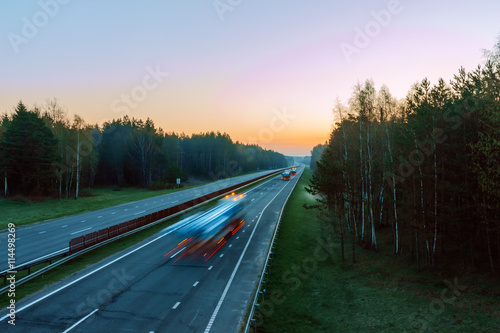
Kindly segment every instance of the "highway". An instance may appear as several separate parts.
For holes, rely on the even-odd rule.
[[[273,169],[260,172],[221,180],[212,183],[151,198],[93,211],[16,228],[16,266],[38,260],[48,256],[68,251],[69,241],[73,238],[123,222],[153,213],[160,210],[180,204],[230,186],[273,172]],[[7,249],[7,231],[0,232],[0,249]],[[0,265],[0,272],[7,270],[8,266],[7,260],[1,260]],[[15,224],[15,216],[12,220]],[[4,215],[3,219],[8,219]]]
[[[302,173],[301,167],[291,181],[282,181],[278,175],[248,191],[244,198],[247,202],[244,218],[245,223],[216,254],[206,261],[176,260],[176,255],[164,257],[164,255],[176,247],[179,242],[175,232],[183,221],[122,252],[116,254],[68,278],[16,303],[16,326],[7,324],[7,310],[0,311],[2,332],[236,332],[240,328],[258,282],[276,223],[285,202]]]

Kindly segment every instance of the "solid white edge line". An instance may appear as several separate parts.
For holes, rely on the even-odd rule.
[[[26,265],[44,258],[50,256],[59,252],[66,251],[70,248],[68,247],[67,247],[60,250],[58,250],[43,256],[37,258],[21,264],[15,267],[14,270],[18,267]],[[9,271],[9,269],[6,270],[1,272],[1,273]]]
[[[177,227],[170,230],[161,235],[156,238],[129,252],[96,269],[73,281],[39,298],[16,310],[16,313],[18,313],[45,299],[62,290],[76,283],[114,263],[143,248],[158,240],[171,233],[184,226],[183,224]],[[8,314],[0,318],[0,322],[4,320],[10,316]],[[60,252],[69,249],[67,248],[63,249],[52,253]],[[36,259],[35,260],[51,255],[49,254]],[[211,270],[214,266],[210,266],[207,270]],[[259,187],[267,182],[256,186]],[[283,188],[277,195],[285,188]],[[250,238],[252,238],[253,232]],[[246,252],[246,246],[244,250]],[[240,257],[240,263],[242,258]],[[271,179],[267,181],[271,181]],[[266,206],[264,209],[268,207]]]
[[[90,313],[86,316],[81,319],[73,325],[64,331],[63,333],[66,333],[70,331],[78,325],[89,317],[93,315],[94,313],[98,311],[98,309],[96,309]]]
[[[283,187],[264,208],[261,212],[260,216],[256,223],[244,249],[234,269],[219,301],[214,311],[204,332],[206,333],[210,332],[210,330],[216,318],[222,304],[231,285],[233,280],[245,254],[254,235],[263,214],[262,214],[267,208],[274,200],[285,188],[289,183],[288,181]]]
[[[176,228],[171,230],[166,233],[159,236],[137,248],[126,253],[119,257],[96,269],[69,283],[39,298],[16,310],[16,314],[33,305],[68,287],[103,269],[108,266],[120,260],[141,249],[162,238],[179,228]],[[8,314],[0,318],[0,322],[4,320],[10,316]]]

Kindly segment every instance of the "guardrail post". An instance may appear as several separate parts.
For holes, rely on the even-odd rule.
[[[252,323],[254,327],[254,331],[257,332],[257,322],[254,317],[253,319],[252,317],[251,322]]]

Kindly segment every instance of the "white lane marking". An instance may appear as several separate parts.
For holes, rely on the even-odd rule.
[[[199,281],[196,281],[193,285],[193,287],[196,287],[199,283]]]
[[[102,218],[102,216],[98,216],[97,218]]]
[[[228,247],[230,247],[228,248],[232,247],[232,245],[231,243]]]
[[[143,204],[146,206],[149,204],[147,203]]]
[[[64,331],[63,333],[66,333],[70,331],[85,320],[91,316],[96,312],[99,310],[97,309],[91,312],[91,313],[84,317],[73,325]]]
[[[264,192],[259,193],[262,195],[263,193]]]
[[[116,212],[112,212],[111,215],[117,214],[116,213]]]
[[[91,227],[89,227],[84,229],[71,233],[71,235],[72,235],[82,232],[93,228]]]
[[[239,236],[237,236],[236,239],[239,239]]]
[[[175,256],[187,248],[185,247],[182,248],[182,249],[178,251],[169,258],[174,258]]]
[[[135,213],[133,214],[136,215],[141,214],[146,212],[146,210],[143,211]]]
[[[171,203],[175,203],[179,201],[180,200],[174,200],[176,201],[172,201]]]
[[[124,211],[128,211],[128,209],[124,209]]]
[[[135,206],[135,208],[138,208],[140,206]]]
[[[43,231],[39,232],[39,234],[47,233],[45,232],[47,231]]]
[[[60,252],[65,251],[66,251],[70,248],[68,247],[62,249],[48,254],[34,259],[27,262],[21,264],[16,267],[18,267],[29,264],[33,262],[35,262],[46,257],[48,257]],[[7,270],[0,272],[0,273],[4,273],[8,271],[9,270]],[[1,322],[1,318],[0,320]]]
[[[22,311],[60,291],[78,282],[99,271],[132,254],[151,244],[177,230],[185,225],[181,225],[176,227],[144,244],[132,250],[94,270],[72,281],[67,284],[62,286],[55,290],[33,301],[18,309],[16,309],[16,314]],[[4,320],[10,316],[10,314],[0,317],[0,322]],[[65,247],[65,249],[54,252],[55,253],[69,249]],[[35,260],[37,260],[44,257],[39,258]]]
[[[82,223],[86,222],[86,220],[81,220],[81,224]]]
[[[177,302],[172,308],[172,309],[176,309],[180,304],[182,302]]]
[[[214,267],[212,266],[211,266],[207,269],[210,270]]]
[[[230,287],[244,256],[254,235],[261,218],[260,217],[257,221],[255,226],[246,244],[234,269],[219,301],[215,309],[205,330],[205,333],[210,332],[212,326],[215,320]],[[283,190],[289,183],[286,183],[282,188],[268,203],[261,212],[260,216],[274,200]]]
[[[60,228],[64,228],[68,226],[69,225],[64,225]]]
[[[252,199],[250,200],[253,201],[256,199],[254,198]]]
[[[225,254],[221,254],[220,257],[222,258],[224,255]]]

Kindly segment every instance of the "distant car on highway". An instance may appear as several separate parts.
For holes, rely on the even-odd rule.
[[[281,180],[289,181],[291,178],[290,171],[286,170],[282,173],[281,178]]]

